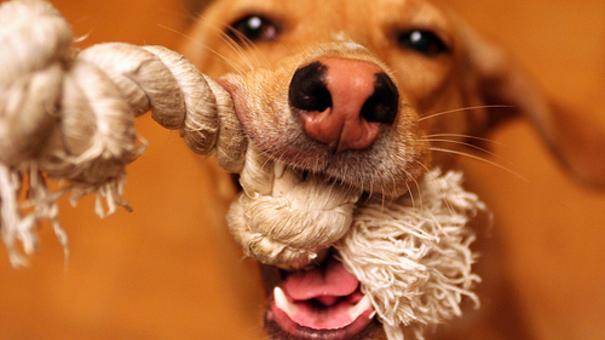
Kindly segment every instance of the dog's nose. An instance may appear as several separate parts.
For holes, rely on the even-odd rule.
[[[339,151],[364,149],[369,147],[379,138],[380,124],[393,124],[398,110],[399,95],[395,84],[379,66],[370,62],[343,58],[331,57],[321,59],[297,70],[294,75],[289,88],[289,103],[300,118],[305,132],[308,136]]]

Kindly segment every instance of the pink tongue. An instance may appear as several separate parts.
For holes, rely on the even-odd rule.
[[[325,266],[307,271],[299,271],[288,276],[282,286],[286,294],[293,300],[298,301],[316,298],[322,300],[324,303],[333,300],[329,297],[347,296],[355,292],[359,285],[359,282],[356,277],[347,271],[341,263],[332,258]]]

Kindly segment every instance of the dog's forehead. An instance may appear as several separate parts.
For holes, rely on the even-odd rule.
[[[371,1],[363,0],[299,0],[295,1],[273,0],[222,0],[229,4],[231,13],[237,15],[253,12],[270,15],[281,16],[298,19],[299,21],[322,22],[322,27],[327,28],[331,27],[337,31],[347,30],[347,26],[366,27],[370,25],[390,26],[403,25],[435,28],[440,30],[447,31],[449,26],[447,17],[441,9],[427,0],[375,0]]]

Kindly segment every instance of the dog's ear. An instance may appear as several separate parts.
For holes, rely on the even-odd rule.
[[[482,115],[475,116],[475,126],[483,133],[488,132],[511,116],[522,116],[529,120],[539,133],[550,149],[566,168],[580,181],[590,185],[605,187],[605,119],[596,119],[601,117],[569,108],[550,100],[528,73],[509,56],[499,49],[488,43],[466,26],[460,25],[462,31],[461,40],[462,53],[465,57],[464,74],[472,79],[466,79],[475,97],[470,99],[474,104],[498,106],[503,105],[508,107],[495,107],[484,111]]]

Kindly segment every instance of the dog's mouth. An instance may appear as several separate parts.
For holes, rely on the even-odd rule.
[[[282,273],[283,278],[279,284],[274,287],[269,298],[270,303],[266,315],[266,321],[276,326],[290,337],[298,339],[349,339],[360,334],[372,323],[375,313],[369,298],[362,293],[359,280],[345,269],[342,263],[331,255],[322,265],[311,269]]]
[[[438,170],[432,173],[433,179],[421,179],[427,188],[425,198],[435,203],[426,208],[414,206],[414,201],[401,196],[410,189],[406,182],[421,176],[426,168],[420,160],[426,155],[419,146],[412,143],[416,140],[411,130],[401,135],[394,133],[379,140],[369,149],[323,157],[317,152],[315,160],[330,165],[313,167],[300,161],[299,157],[311,155],[310,151],[295,142],[280,146],[288,138],[277,139],[267,147],[271,132],[280,131],[280,136],[297,136],[288,129],[261,129],[255,124],[272,122],[271,117],[256,118],[258,112],[265,112],[262,105],[247,103],[243,84],[231,85],[224,81],[234,100],[236,117],[233,121],[247,137],[241,164],[234,172],[239,172],[242,192],[232,204],[227,217],[229,229],[246,254],[266,265],[284,269],[279,282],[271,286],[265,318],[267,330],[273,339],[356,339],[368,337],[383,331],[375,325],[383,323],[384,333],[390,337],[404,335],[400,325],[417,324],[417,330],[459,313],[458,302],[467,291],[475,278],[469,274],[472,260],[468,245],[473,238],[460,231],[466,223],[466,214],[479,208],[479,202],[461,190],[456,174],[441,175]],[[453,222],[444,220],[454,228],[443,228],[438,218],[455,214],[452,205],[460,209],[460,218]],[[435,259],[452,253],[457,256],[441,268]],[[402,197],[402,201],[393,199],[378,205],[372,193],[387,197]],[[438,316],[430,310],[438,305],[445,305]],[[338,258],[344,262],[358,277],[348,272]],[[284,150],[293,153],[292,159],[284,156]],[[328,249],[338,249],[338,257],[334,256]],[[432,275],[432,268],[439,268],[434,272],[443,275]],[[459,199],[459,194],[472,200]],[[452,189],[442,194],[443,188]],[[411,248],[409,253],[400,248]],[[449,194],[457,198],[450,201]]]

